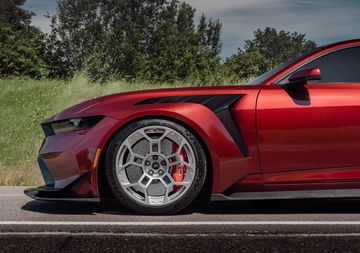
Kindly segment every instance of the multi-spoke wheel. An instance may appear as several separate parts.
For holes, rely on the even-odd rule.
[[[203,149],[195,136],[189,131],[183,127],[173,122],[160,119],[153,119],[151,120],[143,120],[130,125],[118,133],[114,138],[109,147],[106,158],[106,173],[109,184],[117,200],[126,206],[142,213],[157,214],[175,213],[189,205],[197,196],[204,182],[206,171],[206,161]]]

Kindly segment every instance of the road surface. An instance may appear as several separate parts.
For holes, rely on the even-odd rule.
[[[98,251],[109,252],[263,252],[360,252],[360,200],[316,200],[276,201],[197,203],[181,213],[173,216],[152,216],[136,215],[112,202],[107,203],[55,202],[35,201],[30,199],[23,194],[24,187],[0,187],[0,252],[51,252],[55,251],[92,252]]]

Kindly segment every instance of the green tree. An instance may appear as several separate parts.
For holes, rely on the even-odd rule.
[[[45,46],[43,34],[36,30],[28,29],[31,31],[26,30],[14,31],[7,27],[0,27],[0,77],[17,76],[25,76],[35,78],[40,78],[48,76],[49,72],[47,62],[45,59]]]
[[[28,11],[21,8],[25,1],[26,0],[0,0],[0,77],[15,76],[26,76],[36,78],[46,77],[49,73],[46,57],[45,36],[38,28],[30,25],[34,13]]]
[[[230,69],[232,73],[236,75],[241,79],[247,79],[251,77],[260,75],[290,60],[299,55],[316,47],[316,43],[313,41],[305,39],[305,34],[300,34],[296,32],[292,33],[281,30],[277,31],[275,28],[267,27],[263,30],[259,29],[254,32],[254,39],[245,41],[244,49],[239,48],[237,53],[226,60],[225,65]]]
[[[221,25],[218,21],[208,20],[203,15],[197,28],[194,23],[195,10],[190,5],[174,0],[169,1],[163,0],[101,0],[60,0],[57,13],[52,19],[52,31],[49,42],[49,51],[53,53],[53,66],[63,66],[52,70],[54,75],[61,76],[71,75],[77,71],[85,69],[96,79],[102,79],[112,77],[133,79],[138,78],[160,81],[171,81],[179,79],[186,79],[210,69],[214,69],[220,62],[219,54],[221,49],[220,37]]]
[[[29,11],[25,10],[20,7],[24,4],[26,0],[0,0],[0,27],[10,27],[13,31],[21,30],[25,27],[31,24],[31,19],[35,14]]]

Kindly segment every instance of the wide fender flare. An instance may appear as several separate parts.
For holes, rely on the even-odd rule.
[[[136,105],[131,109],[114,112],[106,116],[119,120],[119,122],[105,134],[98,147],[102,150],[110,140],[113,135],[124,127],[129,123],[146,118],[165,118],[176,122],[180,122],[192,130],[198,135],[205,146],[208,152],[211,162],[213,177],[212,193],[221,193],[242,178],[244,174],[240,168],[241,160],[246,159],[241,152],[231,136],[223,124],[213,111],[203,105],[192,103],[186,103],[172,104],[167,104]],[[92,185],[97,188],[98,184],[98,167],[94,167],[92,175]],[[93,191],[98,193],[98,188]]]

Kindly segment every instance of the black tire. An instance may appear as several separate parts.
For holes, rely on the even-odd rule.
[[[145,119],[132,123],[117,133],[113,138],[107,150],[105,164],[105,173],[107,181],[112,192],[118,202],[128,208],[139,213],[156,215],[173,214],[182,210],[192,203],[196,199],[200,192],[205,181],[207,170],[206,156],[203,147],[195,135],[189,130],[181,125],[171,121],[163,119]],[[156,126],[156,125],[170,128],[175,130],[184,136],[191,146],[195,155],[196,169],[194,178],[192,184],[182,197],[173,202],[166,205],[158,206],[145,205],[134,200],[123,190],[117,178],[116,171],[116,155],[121,145],[130,134],[141,128],[149,126]]]

